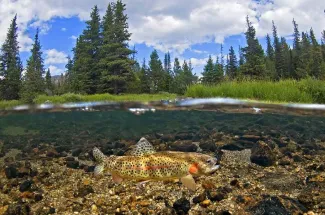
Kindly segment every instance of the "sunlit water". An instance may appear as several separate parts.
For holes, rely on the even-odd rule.
[[[0,209],[10,214],[19,213],[14,210],[26,204],[30,214],[45,214],[52,210],[59,214],[147,214],[167,213],[214,214],[228,214],[259,214],[262,209],[274,214],[292,214],[296,211],[301,212],[313,211],[321,214],[325,208],[325,194],[323,187],[324,171],[321,166],[324,162],[325,142],[325,105],[281,105],[246,102],[240,100],[216,98],[217,99],[194,99],[139,103],[133,102],[117,103],[109,102],[79,103],[59,105],[46,104],[35,106],[20,106],[7,110],[0,110],[0,166],[2,173],[0,183]],[[122,203],[124,196],[116,199],[113,194],[108,196],[118,205],[98,204],[99,195],[106,195],[120,185],[107,186],[104,178],[100,179],[104,190],[96,190],[96,180],[91,177],[92,156],[91,151],[95,146],[99,148],[107,155],[124,156],[141,137],[146,137],[158,150],[166,150],[207,153],[220,158],[221,150],[238,152],[256,147],[260,142],[266,142],[270,149],[278,153],[277,161],[272,165],[267,167],[259,165],[256,175],[253,179],[249,179],[249,174],[237,169],[226,168],[227,163],[220,167],[219,175],[212,176],[219,184],[215,185],[216,193],[220,187],[233,186],[228,184],[236,177],[242,185],[238,191],[231,191],[229,195],[233,195],[234,199],[216,201],[208,196],[196,203],[192,201],[202,190],[196,194],[186,193],[183,197],[191,202],[190,208],[177,208],[176,200],[182,199],[182,194],[170,187],[165,187],[164,194],[153,193],[151,197],[141,199],[141,201],[149,201],[152,207],[142,205],[140,201]],[[39,177],[44,168],[54,172],[57,166],[48,162],[53,162],[79,175],[78,181],[71,181],[61,182],[65,184],[70,183],[72,193],[79,189],[84,178],[90,178],[90,183],[95,191],[83,198],[82,203],[72,203],[80,198],[69,194],[67,190],[62,191],[63,196],[73,202],[60,201],[54,198],[46,198],[56,192],[48,186],[55,186],[55,180],[60,180],[60,175],[47,186]],[[257,183],[254,178],[258,178],[258,171],[266,172],[259,183],[267,188],[260,190],[261,195],[254,195],[252,202],[238,202],[235,198],[251,194],[242,183]],[[270,171],[275,178],[301,174],[291,190],[269,186],[268,181]],[[11,165],[18,169],[25,165],[29,161],[38,171],[37,175],[26,174],[21,177],[10,178],[4,170]],[[322,197],[312,203],[303,201],[302,196],[307,188],[306,177],[319,177],[321,185],[309,192]],[[20,197],[25,190],[19,191],[21,184],[26,180],[34,180],[33,185],[41,189],[27,189],[29,193],[34,193],[33,197]],[[284,198],[278,199],[280,195],[285,195],[298,203],[291,203],[296,209],[286,205]],[[69,156],[80,162],[77,166],[69,165],[63,161]],[[155,199],[158,195],[171,204],[162,203],[162,207]],[[43,196],[41,201],[34,199],[37,192]],[[176,196],[168,198],[169,192],[177,192]],[[280,165],[284,159],[290,160],[287,165]],[[207,206],[203,205],[204,200],[210,200]],[[178,184],[177,190],[186,190]],[[262,192],[272,197],[263,197]],[[12,180],[18,180],[14,186]],[[114,191],[116,195],[125,196]],[[111,180],[108,175],[106,182]],[[204,179],[198,183],[204,184]],[[308,167],[314,163],[315,167]],[[14,158],[9,157],[14,153]],[[302,161],[297,161],[299,156]]]

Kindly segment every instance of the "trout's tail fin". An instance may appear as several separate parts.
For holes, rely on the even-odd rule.
[[[93,157],[95,158],[96,164],[94,172],[95,175],[97,175],[101,174],[104,170],[104,166],[105,162],[104,162],[106,157],[96,146],[93,150]]]

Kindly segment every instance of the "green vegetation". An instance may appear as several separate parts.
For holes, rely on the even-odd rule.
[[[66,94],[59,96],[47,96],[41,95],[34,99],[34,103],[39,104],[41,104],[47,101],[49,101],[55,104],[59,104],[71,102],[79,102],[110,101],[137,101],[142,102],[153,101],[157,101],[165,99],[174,99],[178,96],[175,94],[164,93],[162,94],[134,94],[118,95],[104,94],[84,95],[76,94],[68,93],[70,94]]]
[[[300,81],[292,80],[282,80],[277,82],[273,81],[262,81],[264,80],[256,81],[236,81],[224,82],[217,85],[194,85],[189,87],[185,95],[189,97],[199,98],[218,97],[223,97],[243,99],[259,100],[262,101],[281,102],[291,103],[289,102],[302,103],[325,103],[325,83],[324,81],[309,79],[305,79]]]
[[[54,104],[59,104],[75,102],[85,102],[108,101],[114,101],[118,102],[123,101],[129,101],[144,102],[164,100],[174,99],[178,97],[176,94],[165,93],[155,94],[130,94],[120,95],[104,94],[84,95],[78,94],[69,93],[61,95],[53,96],[41,95],[37,96],[33,101],[34,104],[42,104],[46,102],[50,102]],[[11,101],[0,101],[0,109],[12,108],[12,107],[24,104],[24,101],[13,100]]]
[[[144,59],[141,65],[136,60],[136,48],[130,49],[129,44],[131,36],[128,25],[128,16],[125,12],[127,6],[120,0],[108,4],[105,15],[101,17],[96,4],[90,14],[90,19],[86,21],[86,27],[79,36],[73,49],[73,56],[69,57],[65,72],[57,79],[51,77],[49,69],[44,67],[42,48],[37,31],[31,53],[25,69],[26,73],[22,75],[23,68],[19,53],[19,45],[17,39],[17,16],[14,17],[8,31],[6,39],[0,49],[0,101],[0,108],[23,103],[41,103],[48,100],[56,103],[111,100],[113,101],[130,100],[146,101],[181,95],[196,97],[226,96],[228,97],[289,102],[310,102],[325,103],[324,83],[325,75],[325,30],[318,42],[312,28],[307,32],[300,32],[297,23],[293,19],[293,42],[292,47],[278,34],[276,26],[273,21],[272,34],[266,34],[266,48],[265,52],[256,36],[256,30],[247,16],[246,20],[247,28],[245,34],[247,46],[239,47],[237,58],[234,48],[230,47],[229,52],[224,55],[222,44],[216,59],[209,56],[200,79],[193,72],[191,60],[180,61],[177,57],[171,59],[170,51],[166,53],[163,62],[159,57],[157,50],[153,50],[148,60]],[[154,95],[162,92],[171,94]],[[112,96],[114,95],[127,94],[122,96]],[[204,85],[195,85],[199,83]]]
[[[17,100],[10,100],[6,101],[8,100],[2,100],[4,101],[0,101],[0,109],[3,109],[12,107],[17,106],[22,104],[22,102]]]

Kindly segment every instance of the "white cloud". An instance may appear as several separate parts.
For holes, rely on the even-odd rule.
[[[78,38],[77,36],[73,35],[70,37],[70,39],[75,40]]]
[[[64,70],[53,65],[51,65],[48,67],[50,70],[51,76],[60,75],[65,72],[64,71]]]
[[[39,33],[44,35],[48,33],[48,32],[51,28],[52,27],[49,23],[41,21],[42,20],[37,20],[39,21],[36,21],[30,24],[29,26],[34,28],[38,28],[39,29]]]
[[[68,55],[63,52],[58,51],[55,49],[49,49],[51,50],[46,50],[45,53],[46,57],[45,58],[45,62],[44,60],[45,65],[56,64],[66,64],[68,61],[67,56]]]
[[[61,28],[61,31],[65,32],[67,29],[65,28]]]
[[[246,28],[245,18],[248,14],[257,29],[258,36],[265,36],[266,32],[271,32],[271,23],[274,19],[280,35],[287,36],[292,33],[292,19],[295,18],[301,31],[305,31],[313,27],[317,36],[320,36],[321,30],[325,28],[325,14],[324,16],[325,1],[313,0],[263,0],[259,1],[253,0],[229,0],[225,1],[221,0],[208,0],[204,1],[198,0],[157,0],[153,1],[145,0],[124,0],[127,6],[127,11],[129,18],[130,33],[132,31],[132,43],[144,43],[149,46],[152,46],[162,51],[170,50],[180,53],[189,48],[194,44],[212,41],[222,43],[227,36],[243,33]],[[0,42],[2,43],[6,35],[6,30],[9,26],[14,14],[18,13],[18,20],[20,39],[22,50],[28,50],[31,41],[24,34],[30,24],[38,23],[45,34],[51,27],[48,23],[53,17],[66,17],[77,16],[82,20],[88,19],[91,8],[96,4],[99,6],[102,16],[107,6],[108,2],[104,0],[85,1],[75,0],[66,1],[60,0],[2,0],[0,8],[0,29],[4,29],[0,32]]]

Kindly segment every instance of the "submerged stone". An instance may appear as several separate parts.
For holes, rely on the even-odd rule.
[[[181,198],[174,202],[173,207],[175,209],[177,214],[187,214],[190,209],[190,201],[185,198]]]
[[[264,215],[268,214],[285,215],[298,214],[302,214],[308,210],[296,200],[289,198],[285,196],[278,197],[276,196],[265,196],[264,199],[251,208],[252,214],[257,215]]]
[[[18,171],[17,170],[15,167],[11,166],[7,167],[5,169],[5,174],[8,179],[16,178],[17,176]]]
[[[8,215],[29,215],[31,211],[30,208],[31,207],[27,204],[15,203],[17,204],[13,204],[9,205],[9,206],[5,214]]]
[[[252,160],[250,161],[261,166],[267,167],[270,166],[274,165],[276,160],[276,156],[272,149],[264,142],[260,140],[256,146],[252,148],[251,155],[250,159]]]
[[[20,192],[24,192],[30,189],[33,183],[33,181],[29,180],[28,180],[24,181],[24,182],[20,184],[19,189]]]

